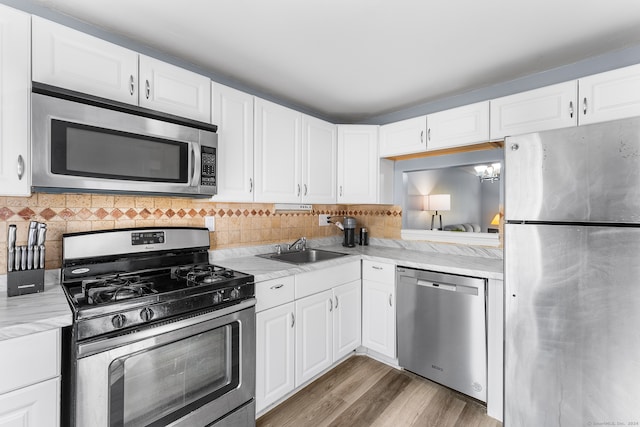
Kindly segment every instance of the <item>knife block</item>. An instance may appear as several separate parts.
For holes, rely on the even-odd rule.
[[[42,292],[44,291],[44,269],[33,269],[35,270],[12,271],[7,273],[7,296],[9,297]]]

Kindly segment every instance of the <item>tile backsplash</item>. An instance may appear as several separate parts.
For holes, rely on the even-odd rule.
[[[215,217],[215,232],[210,233],[212,249],[286,242],[295,240],[299,237],[315,238],[340,235],[341,231],[333,225],[320,228],[317,215],[355,216],[359,227],[367,227],[371,237],[388,238],[400,238],[401,222],[401,210],[399,206],[385,205],[314,205],[311,212],[275,212],[273,204],[212,202],[204,199],[129,196],[94,194],[51,194],[39,193],[28,197],[0,197],[0,251],[7,252],[7,229],[9,224],[17,224],[17,245],[26,245],[28,224],[32,220],[46,223],[48,228],[46,246],[46,269],[59,268],[62,256],[62,235],[66,233],[118,228],[158,226],[189,226],[204,227],[204,216]],[[6,256],[0,256],[0,274],[6,273]]]

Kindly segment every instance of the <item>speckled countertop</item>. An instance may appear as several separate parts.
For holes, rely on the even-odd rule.
[[[254,275],[257,282],[319,269],[363,259],[411,267],[493,279],[503,279],[502,271],[503,267],[501,250],[489,248],[475,248],[452,245],[443,245],[379,239],[371,239],[371,246],[358,246],[354,248],[346,248],[340,245],[338,240],[329,238],[310,242],[310,246],[348,254],[348,256],[306,265],[296,265],[257,257],[254,255],[273,251],[273,246],[248,247],[214,251],[210,251],[210,262],[219,265]],[[72,323],[72,314],[63,291],[59,283],[59,270],[48,270],[45,276],[45,290],[41,293],[8,298],[6,294],[6,275],[0,277],[0,341],[42,331],[68,326]]]
[[[8,339],[56,328],[67,326],[72,323],[72,314],[66,298],[59,282],[59,270],[46,270],[45,275],[45,287],[44,292],[19,296],[7,297],[6,288],[6,275],[0,276],[0,340]]]

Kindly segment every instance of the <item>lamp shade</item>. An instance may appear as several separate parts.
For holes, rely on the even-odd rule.
[[[436,194],[434,195],[429,195],[429,210],[434,211],[450,211],[450,194]]]

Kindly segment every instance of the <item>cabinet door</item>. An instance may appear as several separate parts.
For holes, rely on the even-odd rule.
[[[255,124],[254,151],[255,157],[254,167],[255,189],[254,201],[259,202],[286,203],[300,203],[301,196],[301,113],[255,97],[254,111]]]
[[[337,287],[333,289],[334,304],[333,329],[333,358],[334,362],[347,355],[358,347],[361,343],[361,281],[357,280]]]
[[[30,95],[31,89],[30,71],[31,67],[30,42],[30,16],[22,12],[0,5],[0,195],[10,195],[29,196],[31,184],[31,165],[29,154]]]
[[[380,126],[380,157],[385,157],[423,152],[427,149],[427,116],[422,116]]]
[[[135,105],[138,105],[138,53],[100,39],[38,17],[34,15],[32,19],[33,55],[33,81],[40,82],[67,89]]]
[[[362,345],[368,348],[391,358],[396,358],[395,312],[395,287],[393,283],[381,283],[368,280],[363,280],[363,328]]]
[[[640,64],[594,75],[579,80],[579,125],[619,119],[640,115]]]
[[[328,290],[296,301],[295,306],[296,319],[295,336],[296,357],[295,362],[295,386],[298,387],[332,365],[332,333],[333,299],[332,291]]]
[[[490,101],[490,132],[491,140],[499,140],[505,137],[532,132],[569,127],[577,125],[578,107],[576,103],[577,97],[577,81],[571,81],[500,98]]]
[[[139,102],[140,106],[207,123],[211,123],[211,83],[209,78],[150,57],[140,55],[140,91]]]
[[[468,105],[428,115],[427,120],[428,129],[427,132],[427,150],[437,150],[485,142],[489,140],[489,102],[488,101]]]
[[[302,121],[303,134],[302,139],[302,203],[336,204],[337,181],[337,138],[336,125],[308,116],[303,116]]]
[[[60,416],[60,378],[58,377],[7,393],[0,395],[0,427],[34,427],[59,426]]]
[[[253,202],[253,163],[254,155],[253,139],[254,135],[253,96],[220,84],[212,82],[212,123],[218,126],[218,194],[212,199],[233,202]]]
[[[278,400],[294,389],[294,302],[286,304],[269,309],[256,314],[256,411],[260,411]]]
[[[379,162],[377,146],[378,126],[364,125],[338,125],[338,203],[378,203],[378,196]]]

